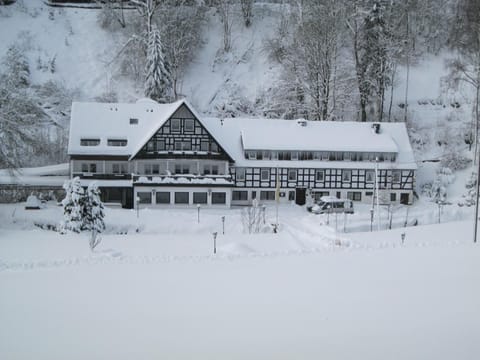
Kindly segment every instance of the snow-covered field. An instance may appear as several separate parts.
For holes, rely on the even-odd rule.
[[[53,204],[42,210],[26,211],[21,204],[0,206],[0,347],[0,359],[193,359],[263,359],[267,358],[300,359],[477,359],[480,355],[480,345],[476,339],[480,329],[480,249],[472,241],[472,221],[463,221],[394,229],[390,231],[354,233],[351,229],[370,225],[361,208],[348,219],[345,233],[339,216],[335,232],[335,216],[328,219],[331,227],[325,225],[326,217],[307,213],[298,206],[282,206],[279,210],[281,232],[272,234],[268,225],[275,220],[274,207],[267,207],[265,232],[251,235],[243,233],[240,210],[201,209],[199,224],[196,209],[142,209],[138,219],[135,211],[112,209],[107,210],[107,231],[95,253],[89,251],[87,234],[61,234],[37,228],[34,224],[55,224],[61,218],[61,209]],[[434,212],[424,207],[409,210],[422,223],[421,213]],[[213,231],[217,231],[217,255],[213,254]],[[448,220],[455,213],[446,209],[443,215]],[[225,216],[225,235],[222,234],[221,216]],[[470,218],[471,210],[464,209],[463,219]],[[401,233],[407,234],[402,246]]]

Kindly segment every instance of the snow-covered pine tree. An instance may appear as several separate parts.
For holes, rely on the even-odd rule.
[[[172,92],[172,83],[170,65],[165,57],[161,39],[160,32],[154,24],[149,35],[147,53],[145,77],[145,96],[159,102],[166,102],[170,100]]]
[[[86,193],[85,199],[84,214],[83,218],[84,220],[84,224],[83,228],[86,230],[97,230],[99,233],[105,230],[105,226],[104,219],[105,215],[104,210],[104,206],[100,198],[100,191],[96,183],[94,182],[88,186]]]
[[[63,188],[65,189],[66,195],[65,199],[61,202],[64,210],[64,219],[62,225],[63,230],[68,230],[79,233],[83,229],[84,223],[83,219],[84,213],[85,201],[84,190],[81,186],[79,177],[76,177],[64,183]]]
[[[100,243],[100,239],[97,235],[105,230],[104,216],[105,218],[104,208],[103,204],[100,198],[100,191],[98,188],[97,184],[94,182],[88,186],[85,198],[85,203],[83,217],[83,229],[91,231],[90,245],[91,251]]]

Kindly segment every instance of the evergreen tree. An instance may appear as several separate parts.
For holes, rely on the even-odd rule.
[[[105,229],[104,216],[105,218],[104,206],[100,198],[100,191],[97,185],[93,182],[88,186],[85,197],[85,205],[83,211],[83,229],[93,231],[100,233]]]
[[[76,177],[64,183],[63,187],[66,193],[66,198],[61,202],[64,210],[64,220],[62,226],[63,230],[68,230],[79,233],[83,230],[84,226],[85,201],[84,190],[81,186],[79,177]]]
[[[161,40],[160,32],[156,26],[153,26],[149,36],[148,43],[146,64],[145,95],[150,98],[159,102],[166,102],[170,100],[172,92],[172,83],[170,65],[165,57]]]
[[[83,221],[85,230],[91,231],[91,235],[89,243],[91,251],[101,242],[101,238],[97,235],[105,230],[104,216],[105,216],[103,203],[100,198],[100,191],[97,185],[93,182],[88,186],[86,195],[85,196],[85,203]]]

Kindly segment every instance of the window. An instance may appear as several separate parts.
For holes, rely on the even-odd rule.
[[[203,174],[206,175],[218,175],[219,171],[218,165],[215,165],[207,164],[203,166]]]
[[[296,181],[297,179],[297,171],[294,169],[290,169],[288,172],[288,180],[291,181]]]
[[[125,163],[115,163],[113,164],[112,165],[112,173],[115,174],[125,174],[128,172],[127,168],[127,164]]]
[[[171,128],[172,132],[180,132],[180,119],[172,119],[171,122]]]
[[[343,170],[342,173],[342,182],[351,182],[351,170]]]
[[[235,201],[247,201],[248,199],[248,192],[246,191],[233,191],[232,194],[232,200]]]
[[[156,150],[159,151],[164,151],[166,149],[165,142],[164,140],[157,140],[156,143]]]
[[[192,150],[192,143],[189,141],[175,141],[175,151],[188,151]]]
[[[366,181],[366,182],[371,183],[375,181],[375,172],[371,170],[367,170],[366,173],[365,177]]]
[[[270,179],[270,173],[269,169],[262,169],[261,172],[261,181],[269,181]]]
[[[125,139],[108,139],[107,141],[107,145],[110,146],[123,147],[127,146],[128,141]]]
[[[244,181],[245,179],[245,169],[243,168],[237,168],[236,171],[236,180],[239,181]]]
[[[207,204],[207,192],[194,192],[193,195],[193,203],[196,204]]]
[[[139,123],[139,119],[137,118],[130,118],[129,121],[130,124],[133,125],[137,125]]]
[[[146,149],[147,152],[153,152],[154,150],[154,143],[153,141],[149,141],[147,144]]]
[[[185,119],[184,122],[184,127],[185,131],[189,132],[193,132],[194,130],[194,120],[192,119]]]
[[[401,172],[397,170],[396,171],[392,171],[392,182],[395,183],[400,183],[401,177]]]
[[[327,152],[322,152],[321,154],[321,158],[324,162],[325,161],[329,160],[329,153]]]
[[[365,195],[368,196],[373,196],[373,191],[369,191],[365,192]]]
[[[288,192],[288,200],[290,201],[294,201],[295,199],[295,191],[292,190]]]
[[[224,192],[213,192],[212,195],[212,204],[225,204],[226,202],[226,193]]]
[[[83,146],[98,146],[100,143],[100,139],[81,139],[80,141],[80,145]]]
[[[175,204],[188,204],[189,202],[189,193],[187,192],[175,192]]]
[[[270,155],[271,155],[270,151],[263,151],[263,152],[262,156],[264,160],[268,160],[270,159]]]
[[[324,181],[324,177],[325,173],[324,170],[316,170],[316,181],[322,182]]]
[[[256,160],[256,152],[254,151],[248,151],[247,154],[248,159],[251,160]]]
[[[156,203],[159,204],[170,204],[170,192],[156,192]]]
[[[144,204],[151,204],[152,199],[151,192],[139,192],[138,191],[137,196],[139,199],[139,203]]]
[[[260,191],[260,200],[275,200],[275,191]]]
[[[315,201],[319,201],[321,198],[321,197],[325,196],[329,196],[329,192],[327,191],[319,191],[314,193],[314,197]]]
[[[352,159],[352,153],[348,152],[345,152],[343,156],[343,160],[346,161],[351,161]]]
[[[95,163],[82,163],[81,168],[83,173],[95,173],[97,172],[97,168]]]
[[[291,160],[298,160],[298,152],[296,151],[292,151],[291,154]]]
[[[211,145],[211,152],[217,152],[219,151],[218,146],[215,142],[212,142]]]
[[[145,164],[144,167],[146,176],[147,175],[158,174],[160,173],[160,169],[159,164]]]
[[[395,202],[396,200],[396,193],[390,193],[390,200],[391,202]]]
[[[200,150],[206,152],[210,151],[209,150],[209,142],[206,140],[202,140],[200,146]]]
[[[347,192],[347,199],[355,201],[361,201],[361,192]]]
[[[278,160],[278,153],[276,151],[272,151],[271,154],[271,160]]]
[[[187,164],[175,164],[175,174],[189,174],[190,166]]]

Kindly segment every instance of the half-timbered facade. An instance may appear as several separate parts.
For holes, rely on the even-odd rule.
[[[103,200],[129,208],[139,204],[143,206],[225,206],[250,204],[254,199],[267,203],[272,201],[304,203],[307,196],[318,197],[328,195],[371,203],[376,186],[382,203],[412,203],[416,166],[404,124],[398,123],[322,122],[261,119],[220,119],[199,117],[188,103],[183,100],[170,104],[159,104],[150,100],[141,100],[134,104],[73,103],[69,148],[71,177],[79,176],[85,187],[91,181],[97,181],[102,190]]]

